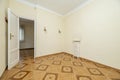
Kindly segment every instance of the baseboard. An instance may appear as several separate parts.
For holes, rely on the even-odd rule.
[[[0,80],[2,79],[3,75],[4,75],[6,70],[7,70],[8,66],[7,65],[3,72],[1,76],[0,75]]]
[[[25,48],[23,49],[19,49],[22,50],[33,50],[35,48]]]
[[[60,54],[64,54],[64,52],[59,52],[57,53],[56,53],[45,55],[38,57],[35,58],[37,59],[38,58],[51,56]]]
[[[107,68],[111,68],[112,69],[120,72],[120,69],[115,68],[101,63],[91,60],[81,57],[79,57],[93,63],[99,64],[107,67]]]
[[[89,62],[99,64],[104,66],[108,68],[111,68],[112,69],[120,72],[120,69],[115,68],[101,63],[90,60],[82,57],[73,56],[75,55],[65,52],[60,52],[58,53],[50,54],[38,57],[35,58],[37,58],[46,57],[56,55],[60,54],[64,54],[69,55],[77,59],[78,58],[83,59]]]
[[[73,56],[75,55],[65,52],[63,52],[70,55],[74,57],[75,58],[80,58],[90,62],[99,64],[105,66],[109,68],[111,68],[115,70],[120,72],[120,69],[115,68],[101,63],[94,61],[81,57]]]

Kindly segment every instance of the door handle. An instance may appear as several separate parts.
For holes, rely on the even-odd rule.
[[[10,35],[10,41],[14,36],[11,32]]]

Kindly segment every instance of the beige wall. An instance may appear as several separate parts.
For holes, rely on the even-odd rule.
[[[6,12],[6,8],[8,4],[7,0],[0,0],[0,78],[2,74],[6,67],[6,46],[7,48],[6,43],[6,24],[5,20]]]
[[[73,39],[79,39],[81,40],[80,47],[80,56],[83,57],[108,65],[113,67],[118,68],[120,69],[120,32],[120,0],[95,0],[88,5],[76,12],[72,14],[65,17],[64,21],[67,33],[66,34],[66,47],[67,47],[66,51],[72,53],[73,53],[72,43]]]
[[[35,42],[36,40],[36,47],[35,45],[36,51],[36,55],[37,57],[40,56],[49,54],[54,53],[56,53],[64,51],[64,28],[62,20],[63,17],[61,16],[56,15],[53,13],[48,12],[41,9],[37,9],[29,6],[25,4],[18,2],[15,0],[10,0],[10,7],[11,9],[16,15],[21,16],[25,18],[32,19],[36,21],[37,22],[36,27],[36,37]],[[58,34],[58,29],[59,29],[63,32],[60,34]],[[42,31],[44,30],[44,26],[45,28],[46,26],[47,32]]]
[[[48,54],[60,52],[63,52],[65,48],[64,47],[64,31],[63,18],[60,16],[58,16],[54,14],[43,11],[38,9],[37,12],[38,13],[37,16],[37,33],[38,31],[37,36],[37,41],[38,45],[37,43],[38,56]],[[60,29],[62,33],[60,34],[58,33],[58,29]],[[44,32],[44,27],[46,27],[47,31],[48,32]]]
[[[20,44],[20,49],[34,48],[34,21],[32,22],[27,22],[23,21],[25,22],[21,21],[20,20],[20,24],[24,30],[24,41],[21,41]]]

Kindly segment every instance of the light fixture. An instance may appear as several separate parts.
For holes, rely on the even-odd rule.
[[[61,30],[58,30],[58,33],[61,33]]]
[[[47,30],[45,26],[44,28],[44,32],[48,31]]]

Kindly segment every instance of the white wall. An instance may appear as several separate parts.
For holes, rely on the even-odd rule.
[[[34,48],[34,21],[32,22],[27,22],[23,21],[25,22],[21,21],[20,20],[20,24],[24,30],[24,41],[21,41],[20,44],[20,49]]]
[[[2,74],[6,67],[6,46],[7,48],[6,43],[6,21],[5,23],[6,9],[8,4],[7,0],[0,0],[0,78]]]
[[[36,21],[38,23],[36,24],[35,22],[36,26],[36,33],[35,35],[37,36],[35,40],[36,40],[36,56],[38,57],[43,55],[47,55],[52,53],[56,53],[64,51],[64,30],[63,21],[62,23],[63,17],[61,16],[59,16],[53,13],[48,12],[44,10],[31,7],[25,4],[18,2],[15,0],[10,0],[10,6],[9,6],[16,15],[21,16],[25,18],[32,19]],[[60,34],[58,34],[58,29],[59,29],[63,32]],[[44,25],[47,29],[47,31],[45,34],[44,29]]]
[[[66,34],[66,47],[67,47],[66,51],[72,53],[73,53],[72,42],[72,40],[78,38],[76,39],[81,39],[80,48],[80,53],[81,57],[84,57],[94,61],[102,63],[113,67],[118,68],[120,69],[120,32],[120,0],[94,0],[93,2],[72,14],[65,17],[64,21],[67,33]]]

